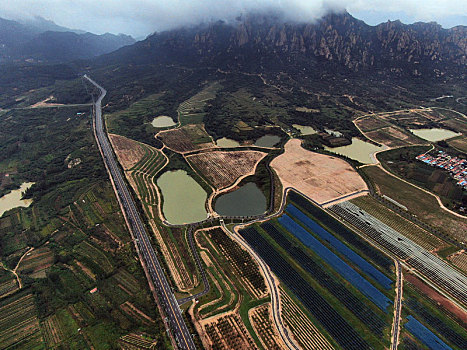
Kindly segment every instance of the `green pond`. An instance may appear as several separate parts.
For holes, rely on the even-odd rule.
[[[300,125],[296,124],[291,125],[296,129],[298,129],[302,135],[309,135],[316,134],[317,132],[313,127],[309,126]]]
[[[279,136],[275,135],[264,135],[255,142],[254,145],[260,147],[272,147],[276,145],[281,139]]]
[[[415,135],[423,139],[428,141],[435,142],[451,138],[456,136],[460,136],[461,134],[453,132],[454,131],[444,129],[434,128],[432,129],[410,129],[411,132]]]
[[[155,118],[154,118],[151,124],[155,127],[158,128],[168,127],[176,125],[176,124],[171,117],[167,116],[159,116]]]
[[[14,190],[4,196],[0,197],[0,217],[7,211],[17,207],[28,207],[32,203],[32,199],[21,199],[24,192],[34,184],[33,182],[22,183],[19,189]]]
[[[240,143],[234,140],[230,139],[224,137],[224,138],[219,139],[216,141],[216,145],[223,148],[228,148],[239,147],[240,145]]]
[[[346,156],[350,158],[358,161],[364,164],[371,164],[376,163],[374,157],[372,157],[373,152],[379,151],[383,149],[383,147],[374,145],[370,143],[361,140],[357,138],[352,138],[352,144],[347,146],[337,147],[333,148],[325,146],[326,150],[334,153]]]
[[[219,214],[225,216],[250,216],[263,214],[267,209],[267,201],[265,196],[255,183],[247,183],[234,191],[220,196],[215,203],[215,211]]]
[[[207,218],[207,212],[205,207],[205,203],[207,198],[207,194],[203,188],[191,177],[183,170],[167,171],[158,178],[157,184],[162,194],[163,200],[163,205],[162,209],[165,219],[172,224],[181,224],[197,222]]]

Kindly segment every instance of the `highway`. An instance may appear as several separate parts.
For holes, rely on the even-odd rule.
[[[101,103],[106,94],[106,90],[86,75],[83,77],[99,89],[101,93],[95,104],[94,123],[94,133],[108,172],[113,183],[116,194],[122,207],[127,220],[128,228],[135,242],[136,247],[140,256],[144,259],[144,263],[151,278],[154,286],[157,292],[160,305],[165,313],[167,323],[179,349],[183,349],[192,350],[196,349],[191,335],[184,321],[177,301],[168,282],[149,239],[148,234],[136,208],[135,203],[128,189],[115,157],[103,125]]]

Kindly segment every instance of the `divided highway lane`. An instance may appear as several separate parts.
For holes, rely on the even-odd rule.
[[[196,349],[190,333],[184,321],[177,301],[164,274],[163,270],[151,245],[145,228],[137,211],[136,206],[124,181],[103,126],[101,103],[106,94],[106,90],[86,75],[84,77],[100,90],[101,94],[95,103],[95,117],[94,122],[95,134],[107,167],[109,174],[113,180],[118,197],[124,209],[129,225],[129,229],[132,233],[138,249],[145,261],[145,264],[148,270],[155,288],[158,293],[159,299],[166,314],[172,332],[177,342],[180,349],[192,350]]]

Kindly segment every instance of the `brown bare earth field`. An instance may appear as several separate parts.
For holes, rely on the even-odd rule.
[[[374,117],[365,117],[355,121],[355,122],[360,129],[365,132],[379,129],[385,127],[389,126],[388,125],[387,123]]]
[[[420,292],[436,302],[450,312],[456,316],[467,326],[467,313],[463,311],[460,307],[430,287],[421,280],[415,276],[409,273],[404,273],[404,279],[416,287]]]
[[[265,349],[276,350],[286,349],[286,348],[281,339],[274,326],[271,313],[270,311],[271,305],[270,303],[266,303],[257,307],[250,309],[248,313],[252,325],[259,337]]]
[[[233,184],[238,179],[246,175],[253,174],[257,165],[267,154],[263,152],[253,151],[233,151],[231,152],[215,151],[188,156],[187,158],[215,188],[219,189],[227,187]]]
[[[257,348],[253,340],[250,336],[239,316],[235,314],[228,314],[218,318],[214,318],[214,322],[210,320],[208,324],[204,325],[205,331],[209,338],[211,343],[208,348],[215,349],[232,349],[236,350],[251,349],[257,349]]]
[[[366,133],[366,136],[377,142],[385,145],[389,147],[397,147],[417,144],[421,144],[424,142],[414,136],[407,134],[401,131],[396,128],[391,126],[391,127],[384,128]]]
[[[448,144],[453,147],[458,149],[459,150],[467,153],[467,137],[463,137],[456,138],[448,141]]]
[[[276,158],[271,162],[271,166],[276,172],[280,179],[284,189],[288,187],[293,187],[318,203],[323,203],[362,190],[367,190],[366,184],[358,174],[348,163],[341,159],[334,157],[305,150],[301,146],[301,140],[297,139],[291,139],[285,146],[285,152]]]
[[[460,269],[465,272],[467,272],[467,255],[465,251],[459,254],[455,254],[451,257],[448,259],[455,265]]]
[[[135,141],[122,136],[113,134],[109,134],[112,144],[115,150],[118,155],[120,163],[125,170],[132,168],[135,165],[143,158],[145,154],[145,150],[139,143]]]
[[[160,132],[157,135],[169,149],[179,153],[184,153],[198,149],[211,148],[216,147],[205,130],[203,125],[197,124],[195,125],[188,125],[175,129]]]

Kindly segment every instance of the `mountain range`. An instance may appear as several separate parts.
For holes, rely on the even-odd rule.
[[[0,62],[20,62],[24,61],[33,62],[47,62],[51,63],[62,62],[78,59],[84,59],[97,56],[114,51],[123,46],[132,44],[136,41],[130,36],[121,34],[117,35],[107,33],[102,35],[98,35],[77,30],[73,30],[59,26],[52,22],[39,17],[29,21],[21,22],[0,18]]]
[[[356,72],[371,70],[399,74],[418,75],[425,74],[441,76],[447,73],[452,74],[464,73],[467,62],[467,27],[459,26],[449,29],[444,29],[436,23],[418,23],[406,25],[398,21],[390,21],[374,26],[370,26],[346,13],[327,15],[318,21],[309,23],[298,23],[288,22],[279,15],[253,14],[237,18],[235,23],[218,22],[156,33],[144,40],[98,59],[98,61],[109,63],[127,62],[140,63],[156,62],[194,66],[211,66],[223,69],[238,69],[254,72],[265,70],[280,71],[286,69],[322,69],[323,65],[335,69]]]

